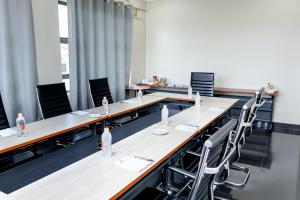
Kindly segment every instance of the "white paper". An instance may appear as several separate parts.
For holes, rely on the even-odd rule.
[[[121,101],[121,103],[133,104],[138,102],[138,100],[124,100],[126,101]]]
[[[99,114],[90,114],[89,117],[92,118],[99,118],[103,115]]]
[[[7,137],[17,134],[17,131],[9,128],[7,129],[1,130],[0,132],[0,136],[3,137]]]
[[[181,131],[190,132],[195,132],[198,128],[199,127],[188,125],[187,125],[182,124],[178,125],[174,128]]]
[[[224,108],[210,107],[209,110],[219,112],[223,112],[226,110]]]
[[[125,157],[121,159],[115,162],[114,161],[114,166],[115,165],[124,169],[134,172],[140,172],[144,170],[149,167],[152,163],[152,162],[138,158],[132,157]]]
[[[91,112],[81,111],[80,110],[78,111],[73,112],[71,113],[79,116],[84,116],[89,114]]]

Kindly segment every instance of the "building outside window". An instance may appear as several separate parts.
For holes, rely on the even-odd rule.
[[[69,53],[68,34],[68,14],[67,1],[58,1],[59,24],[60,42],[61,59],[62,75],[62,79],[66,86],[67,91],[70,91],[70,81],[69,76],[70,78],[69,63]]]

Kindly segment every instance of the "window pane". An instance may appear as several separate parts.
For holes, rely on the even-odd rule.
[[[64,84],[65,82],[66,90],[69,91],[70,91],[70,79],[63,79]]]
[[[61,50],[61,61],[62,73],[65,74],[69,74],[69,53],[68,44],[60,44]]]
[[[60,37],[66,37],[67,39],[68,35],[68,9],[66,5],[64,5],[58,4],[59,21],[59,25]]]

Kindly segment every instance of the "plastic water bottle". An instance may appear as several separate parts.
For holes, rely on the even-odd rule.
[[[110,158],[112,154],[112,146],[111,148],[112,142],[112,136],[109,130],[109,128],[104,128],[104,131],[101,137],[101,142],[103,157],[106,158]]]
[[[108,110],[108,101],[106,97],[103,97],[102,103],[104,114],[108,115],[109,111]]]
[[[162,121],[162,125],[167,126],[168,126],[169,111],[168,110],[167,105],[164,105],[162,111],[162,116],[161,117]]]
[[[188,89],[188,97],[191,98],[192,98],[192,94],[193,96],[192,91],[193,91],[191,86],[189,86]]]
[[[16,122],[18,137],[23,137],[26,131],[26,123],[25,118],[24,118],[22,113],[18,113],[18,118],[17,116]]]
[[[195,106],[198,108],[200,108],[201,97],[199,92],[196,93],[195,102]]]
[[[139,102],[142,102],[142,99],[143,93],[141,89],[139,89],[138,94],[138,98]]]

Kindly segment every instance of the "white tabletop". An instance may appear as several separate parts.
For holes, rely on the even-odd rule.
[[[57,135],[62,134],[80,127],[86,126],[106,119],[127,113],[154,103],[156,103],[164,99],[164,97],[146,95],[142,98],[142,102],[139,102],[136,98],[130,99],[136,102],[131,104],[117,102],[109,105],[109,115],[98,118],[89,118],[87,114],[87,116],[80,116],[72,114],[67,114],[35,122],[31,123],[27,125],[27,132],[24,137],[18,138],[16,134],[8,137],[0,137],[0,153],[4,153],[8,151],[22,147],[27,145],[53,137]],[[103,110],[102,106],[97,108],[87,110],[92,113],[99,114],[103,114]]]
[[[124,193],[140,180],[170,157],[174,153],[181,148],[196,135],[213,123],[238,100],[206,97],[204,97],[200,109],[192,107],[169,118],[169,134],[163,136],[153,135],[152,130],[160,126],[155,124],[117,143],[113,145],[113,155],[111,159],[107,160],[102,157],[102,152],[100,151],[37,181],[10,194],[9,196],[25,200],[39,199],[40,200],[51,200],[55,199],[66,200],[95,200],[116,199]],[[114,162],[126,156],[140,156],[154,160],[153,165],[141,172],[132,172],[113,165]],[[180,131],[175,128],[177,125],[186,123],[200,126],[196,132],[188,132]]]
[[[16,198],[14,198],[0,191],[0,200],[16,200]]]

